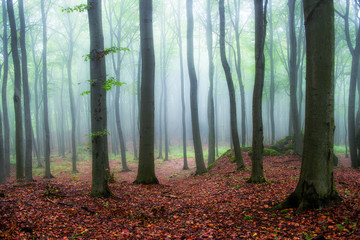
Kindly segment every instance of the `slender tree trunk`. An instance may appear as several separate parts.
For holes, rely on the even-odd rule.
[[[252,147],[253,151],[252,160],[252,172],[250,177],[249,182],[256,182],[254,183],[264,182],[265,180],[263,173],[263,133],[262,110],[262,96],[264,81],[265,61],[264,52],[264,48],[266,33],[266,14],[267,0],[265,0],[265,5],[263,0],[254,0],[255,12],[255,63],[256,67],[255,74],[255,82],[254,87],[252,112],[253,116],[253,134]]]
[[[7,14],[6,1],[2,0],[3,23],[3,40],[2,38],[3,46],[3,62],[4,68],[3,66],[4,75],[3,73],[2,94],[3,119],[4,127],[4,164],[5,172],[6,176],[10,176],[10,139],[8,110],[7,101],[7,89],[9,61],[8,58],[9,54],[8,53],[8,40],[7,25],[8,27],[7,20]]]
[[[180,59],[179,57],[180,64],[180,68],[181,88],[181,99],[182,119],[182,136],[183,156],[183,170],[185,170],[189,169],[188,165],[187,156],[187,149],[186,128],[186,116],[184,86],[184,82],[183,51],[182,41],[181,30],[181,16],[180,11],[181,7],[180,4],[180,0],[178,1],[177,10],[177,19],[176,23],[177,29],[177,38],[179,47],[179,51]]]
[[[1,109],[0,112],[0,184],[5,183],[6,181],[5,163],[4,154],[4,149],[3,132],[3,127],[2,118]],[[2,64],[0,67],[0,75],[1,77]]]
[[[153,28],[153,20],[152,16],[153,12],[153,5],[152,0],[139,0],[140,18],[140,29],[141,45],[142,61],[141,98],[140,121],[140,137],[139,160],[139,164],[137,176],[134,183],[141,184],[157,184],[158,180],[155,175],[154,152],[154,93],[155,71],[155,58],[154,51]]]
[[[72,83],[72,63],[74,44],[73,29],[71,25],[70,25],[68,33],[69,33],[69,52],[67,64],[67,68],[68,86],[70,102],[71,118],[71,138],[72,160],[72,173],[76,173],[78,172],[77,167],[77,152],[76,145],[77,147],[76,140],[76,111],[73,92]],[[72,23],[70,23],[70,19],[68,19],[69,23],[70,24]]]
[[[25,119],[24,117],[25,123],[25,177],[26,181],[33,181],[32,172],[32,128],[31,119],[30,100],[30,96],[28,80],[27,58],[26,43],[25,27],[26,29],[24,11],[23,0],[19,0],[18,4],[19,4],[20,28],[20,38],[22,70],[23,91],[24,97],[24,111]]]
[[[207,0],[207,18],[206,33],[207,45],[209,64],[209,81],[210,85],[208,95],[208,109],[207,107],[208,113],[208,125],[209,129],[208,142],[208,166],[215,162],[215,138],[214,115],[214,100],[213,91],[214,73],[213,50],[212,28],[211,9],[211,5],[210,0]]]
[[[50,168],[50,135],[48,113],[48,105],[47,82],[47,18],[47,13],[44,4],[44,0],[41,0],[41,11],[43,27],[43,102],[44,110],[43,108],[44,124],[44,135],[45,137],[44,142],[44,146],[45,168],[45,174],[44,178],[53,178]]]
[[[102,13],[101,0],[88,0],[87,2],[90,7],[88,10],[88,14],[90,35],[90,79],[92,80],[91,85],[91,127],[92,149],[92,178],[91,195],[92,197],[101,196],[107,197],[112,194],[108,186],[108,178],[110,173],[108,155],[107,120],[106,91],[103,86],[106,81],[106,66],[105,57],[103,56],[104,50],[104,42],[102,22]]]
[[[162,129],[162,123],[163,117],[162,119],[163,113],[163,101],[164,89],[162,85],[161,90],[160,98],[159,111],[159,143],[159,151],[157,159],[163,159],[162,150],[162,134],[163,136]]]
[[[7,2],[7,7],[8,13],[11,32],[11,47],[12,55],[14,66],[14,73],[15,77],[14,84],[14,98],[15,120],[15,139],[16,145],[15,143],[16,153],[16,179],[20,179],[24,178],[24,167],[23,144],[23,125],[22,118],[21,95],[21,71],[20,62],[17,43],[17,34],[15,18],[14,14],[13,1],[9,0]]]
[[[240,170],[246,168],[243,161],[240,147],[240,143],[238,135],[237,120],[236,105],[235,92],[231,74],[230,67],[228,63],[226,58],[225,47],[225,17],[224,0],[220,0],[219,3],[220,28],[220,52],[222,65],[225,73],[229,93],[230,109],[230,114],[231,132],[232,140],[234,147],[235,154],[235,158],[237,165],[237,169]]]
[[[290,46],[289,72],[290,84],[290,106],[291,114],[293,122],[294,133],[295,145],[295,152],[302,156],[303,143],[299,119],[297,100],[297,65],[296,61],[297,53],[297,47],[295,31],[295,0],[288,0],[289,14],[289,24]]]
[[[64,72],[62,68],[62,78],[60,96],[60,116],[58,117],[59,121],[59,124],[56,125],[61,129],[57,129],[59,132],[60,133],[58,145],[59,151],[59,156],[65,158],[65,142],[64,123],[64,117],[65,113],[64,110],[63,97],[64,79]],[[55,100],[54,102],[54,109],[56,109]]]
[[[304,4],[306,37],[306,102],[304,148],[301,170],[299,181],[295,191],[277,208],[286,207],[297,207],[299,211],[308,208],[322,208],[331,205],[333,200],[340,200],[335,187],[333,172],[333,157],[334,121],[334,40],[334,10],[333,1],[322,2],[321,0],[304,0]]]
[[[193,15],[193,0],[186,0],[187,18],[187,55],[188,67],[190,82],[190,96],[191,112],[192,128],[194,148],[195,152],[196,170],[196,174],[201,174],[207,172],[204,162],[202,145],[201,140],[199,124],[198,111],[197,88],[198,88],[194,62],[193,41],[193,30],[194,26]]]
[[[134,160],[137,160],[138,158],[137,148],[136,133],[136,95],[136,90],[135,88],[132,94],[132,118],[133,116],[132,123],[132,132],[133,146]],[[133,66],[134,66],[133,71],[133,84],[135,87],[136,81],[136,72],[135,63],[133,55],[132,54]]]
[[[275,77],[274,60],[273,39],[273,25],[272,4],[272,0],[270,0],[269,3],[269,16],[270,14],[269,22],[270,44],[269,42],[270,48],[269,46],[270,64],[271,71],[270,84],[270,115],[271,135],[271,141],[270,139],[271,144],[275,144],[275,124],[274,115],[275,95],[275,82],[274,84]]]

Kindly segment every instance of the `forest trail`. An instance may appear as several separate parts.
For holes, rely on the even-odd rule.
[[[120,172],[120,159],[113,159],[112,165],[116,182],[109,185],[115,196],[110,198],[90,198],[90,174],[90,161],[81,160],[79,164],[80,174],[70,175],[70,166],[56,169],[53,173],[57,178],[48,180],[37,177],[35,183],[10,182],[0,187],[0,238],[13,239],[45,238],[62,239],[310,239],[321,235],[328,239],[360,239],[360,221],[358,217],[360,210],[360,172],[346,167],[346,159],[340,159],[340,166],[335,168],[335,180],[338,191],[343,201],[328,209],[305,211],[299,214],[293,209],[278,211],[271,211],[272,207],[283,200],[295,188],[300,171],[300,157],[293,155],[264,158],[264,172],[268,183],[252,184],[246,182],[250,175],[250,169],[237,173],[235,164],[230,162],[230,156],[225,156],[218,160],[215,166],[207,173],[200,176],[193,175],[195,165],[193,160],[189,159],[190,170],[182,171],[182,159],[166,161],[156,159],[156,172],[160,185],[132,185],[136,175],[136,162],[129,162],[130,172]],[[251,166],[251,159],[243,152],[246,167]],[[55,164],[62,159],[55,159]]]

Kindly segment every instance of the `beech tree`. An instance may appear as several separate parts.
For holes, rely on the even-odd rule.
[[[200,134],[200,129],[199,124],[197,90],[198,92],[197,80],[194,63],[193,40],[194,23],[193,18],[193,0],[186,0],[187,24],[187,55],[188,69],[190,81],[190,94],[191,114],[193,141],[195,154],[196,170],[196,174],[201,174],[206,172],[205,164],[204,162],[202,146]]]
[[[90,35],[90,73],[91,95],[91,130],[92,152],[92,177],[91,196],[94,197],[99,196],[108,197],[112,194],[108,186],[108,179],[110,171],[108,161],[107,119],[106,90],[104,87],[106,80],[106,66],[104,50],[104,42],[102,22],[102,0],[87,0],[88,10],[88,15]]]
[[[304,0],[303,4],[304,10],[306,37],[306,102],[304,147],[303,151],[301,171],[299,181],[295,190],[284,202],[276,207],[281,208],[295,207],[300,211],[307,208],[322,208],[331,205],[332,201],[339,199],[334,183],[333,166],[333,149],[334,131],[335,127],[334,122],[334,55],[335,49],[334,20],[334,5],[332,0],[326,1],[316,0]]]
[[[16,26],[14,10],[13,5],[13,0],[7,0],[7,7],[8,13],[11,32],[11,48],[14,67],[14,98],[15,120],[15,138],[16,160],[16,179],[20,179],[24,178],[23,140],[23,122],[22,118],[21,95],[21,69],[18,49],[17,42],[17,30]]]
[[[229,93],[230,109],[231,134],[234,147],[235,156],[235,160],[237,164],[237,169],[240,170],[245,168],[241,153],[239,137],[238,136],[237,120],[236,111],[236,105],[235,92],[231,74],[230,67],[228,63],[226,58],[225,47],[225,17],[224,0],[220,0],[219,3],[220,28],[220,50],[221,60],[226,77],[227,84]]]
[[[140,20],[140,30],[142,61],[141,83],[140,116],[140,135],[139,158],[139,165],[136,179],[134,183],[141,184],[157,184],[158,180],[155,175],[154,152],[154,92],[155,70],[154,40],[153,37],[153,4],[152,0],[139,0]]]
[[[252,148],[253,152],[252,159],[252,172],[250,177],[249,182],[256,182],[254,183],[264,182],[265,180],[263,173],[263,133],[262,110],[262,96],[264,81],[265,61],[264,52],[264,48],[266,33],[266,16],[267,0],[265,0],[265,5],[263,0],[254,0],[255,14],[255,79],[253,97],[252,115],[253,117],[253,133]]]

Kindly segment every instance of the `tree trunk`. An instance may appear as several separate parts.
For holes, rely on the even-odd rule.
[[[266,34],[266,14],[267,0],[265,0],[265,6],[262,0],[254,0],[255,14],[255,63],[256,67],[255,72],[255,80],[253,96],[253,104],[252,108],[253,120],[253,134],[252,147],[253,151],[252,160],[252,172],[249,181],[250,182],[258,183],[266,181],[263,174],[263,134],[262,111],[262,96],[264,81],[265,60],[264,55],[264,46]]]
[[[334,120],[334,11],[333,1],[324,2],[320,0],[304,0],[304,5],[306,37],[306,112],[305,125],[304,148],[300,178],[297,186],[294,192],[281,204],[276,208],[289,207],[297,207],[299,211],[308,208],[321,208],[329,206],[333,200],[340,200],[335,187],[333,172],[333,154]]]
[[[1,109],[0,112],[0,184],[5,183],[6,183],[6,176],[5,167],[4,150],[3,132],[2,130],[3,128]],[[0,66],[0,75],[1,77],[1,72],[2,66]]]
[[[231,74],[230,67],[228,63],[226,58],[225,47],[225,17],[224,0],[220,0],[219,3],[220,28],[220,52],[222,65],[225,73],[229,93],[230,111],[231,135],[235,153],[235,158],[237,165],[237,169],[240,170],[244,169],[245,167],[242,157],[240,146],[240,143],[238,135],[237,120],[236,105],[235,92]]]
[[[15,77],[14,84],[14,98],[15,120],[15,132],[16,164],[16,179],[20,179],[24,178],[23,140],[23,125],[22,118],[21,95],[21,71],[20,62],[17,43],[17,34],[16,25],[13,6],[13,0],[8,0],[7,3],[8,13],[11,32],[11,48],[14,67],[14,73]]]
[[[137,176],[134,183],[141,184],[157,184],[158,180],[155,175],[154,152],[154,92],[155,70],[154,42],[153,37],[153,19],[152,21],[153,5],[152,0],[139,0],[140,16],[140,30],[141,44],[142,62],[141,85],[141,98],[140,121],[140,137],[139,160],[139,164]]]
[[[159,121],[158,126],[159,124],[159,142],[158,151],[158,155],[157,159],[161,159],[163,158],[162,151],[162,123],[163,117],[162,119],[163,113],[162,114],[163,108],[163,101],[164,89],[162,85],[161,90],[160,96],[159,113]]]
[[[69,43],[69,53],[67,63],[67,68],[68,86],[70,102],[71,118],[71,138],[72,160],[72,173],[76,173],[78,172],[77,167],[77,154],[76,133],[76,111],[73,92],[72,83],[72,63],[74,44],[74,39],[73,32],[74,30],[70,19],[68,15],[69,31],[68,30]]]
[[[24,11],[23,0],[19,0],[18,4],[19,4],[20,28],[20,38],[22,70],[23,91],[24,97],[24,111],[25,119],[24,117],[25,125],[25,177],[26,181],[33,181],[32,172],[32,128],[31,119],[30,100],[30,96],[28,80],[27,58],[26,43],[26,38],[25,27],[26,29]]]
[[[87,2],[89,6],[88,13],[90,36],[90,68],[91,90],[91,127],[92,149],[92,176],[91,197],[101,196],[106,197],[111,196],[111,192],[108,186],[108,178],[110,173],[108,156],[107,117],[106,95],[106,91],[103,87],[106,81],[106,64],[104,55],[104,41],[102,23],[102,13],[101,0],[88,0]]]
[[[191,112],[192,128],[194,149],[195,153],[196,169],[196,174],[201,174],[207,172],[204,162],[202,145],[201,140],[199,124],[198,112],[197,85],[197,80],[194,63],[193,40],[193,30],[194,26],[193,15],[193,0],[186,0],[187,20],[187,53],[188,69],[190,81],[190,96]]]
[[[214,115],[214,96],[213,91],[214,73],[213,50],[212,28],[211,9],[211,5],[210,0],[207,0],[207,18],[206,33],[207,45],[209,64],[209,81],[210,85],[208,95],[208,106],[207,110],[208,116],[208,125],[209,129],[208,138],[208,166],[215,162],[215,138]]]
[[[269,41],[270,48],[269,46],[270,66],[271,70],[270,85],[270,115],[271,135],[270,142],[271,144],[275,144],[275,126],[274,113],[274,109],[275,101],[274,103],[275,97],[275,82],[274,84],[275,77],[274,60],[273,39],[273,25],[272,4],[272,0],[270,0],[269,3],[269,16],[270,14],[269,21],[269,29],[270,37]]]
[[[44,147],[45,169],[45,174],[44,178],[53,178],[53,177],[50,170],[50,132],[49,128],[48,109],[48,105],[47,82],[47,22],[46,24],[47,18],[47,13],[45,9],[44,2],[44,0],[41,0],[41,11],[43,27],[43,105],[44,107],[43,112],[44,120],[43,118],[44,124],[44,137],[45,135],[44,143]]]
[[[180,64],[180,68],[181,88],[181,99],[182,119],[182,135],[183,155],[183,170],[185,170],[189,169],[188,165],[187,156],[187,149],[186,128],[186,117],[184,89],[184,79],[183,58],[183,48],[182,44],[181,27],[181,17],[180,8],[181,10],[180,0],[178,2],[177,15],[177,19],[176,23],[177,29],[177,38],[179,47],[179,51],[180,59],[179,57]]]
[[[303,143],[299,119],[297,100],[297,64],[296,59],[297,55],[296,53],[297,51],[295,29],[295,0],[288,0],[289,13],[288,17],[289,21],[290,51],[289,68],[290,92],[290,106],[291,114],[293,122],[294,133],[295,145],[295,152],[302,156]]]
[[[2,94],[3,119],[4,127],[4,164],[5,172],[6,176],[10,176],[10,141],[9,122],[7,102],[7,91],[8,73],[9,63],[8,56],[9,58],[8,49],[8,41],[7,26],[8,28],[7,19],[7,14],[6,1],[4,0],[2,1],[3,23],[3,40],[2,38],[3,46],[3,62],[4,68],[3,66],[4,75],[3,73]]]

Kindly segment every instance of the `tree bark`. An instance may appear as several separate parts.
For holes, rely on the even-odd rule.
[[[296,59],[297,55],[297,47],[295,31],[295,0],[288,0],[289,13],[288,17],[289,21],[290,50],[289,69],[290,91],[290,106],[291,114],[293,122],[294,133],[295,145],[295,152],[302,156],[303,143],[300,125],[299,118],[297,99],[297,63]]]
[[[7,91],[8,73],[9,63],[8,56],[9,58],[8,49],[8,36],[7,29],[8,25],[7,22],[7,12],[6,1],[4,0],[2,1],[3,23],[3,40],[2,38],[3,46],[3,65],[4,65],[3,69],[4,73],[3,72],[2,94],[3,119],[4,127],[4,164],[5,172],[6,176],[10,176],[10,139],[8,110],[7,101]]]
[[[89,6],[88,13],[90,36],[90,68],[91,90],[91,127],[92,149],[92,176],[91,197],[101,196],[106,197],[111,196],[111,192],[108,186],[108,178],[110,173],[108,155],[107,123],[106,91],[103,87],[106,81],[106,64],[104,55],[104,41],[102,23],[102,13],[101,0],[88,0],[87,2]]]
[[[8,13],[11,32],[11,48],[14,67],[14,73],[15,77],[14,84],[14,98],[15,120],[15,137],[16,159],[16,179],[20,179],[24,178],[24,167],[23,144],[23,123],[22,118],[21,95],[21,71],[20,62],[17,43],[17,34],[15,18],[14,14],[13,1],[9,0],[7,2],[7,7]]]
[[[20,28],[20,38],[22,70],[23,91],[24,97],[24,111],[25,119],[24,117],[25,125],[25,181],[33,181],[32,172],[32,128],[31,119],[30,100],[30,96],[28,80],[27,58],[26,43],[26,36],[25,27],[26,29],[24,11],[23,0],[19,0],[18,4],[19,4]]]
[[[270,115],[271,135],[271,141],[270,139],[271,144],[275,144],[275,124],[274,115],[275,95],[275,82],[274,84],[275,78],[274,60],[273,39],[273,25],[272,4],[272,0],[270,0],[269,3],[269,16],[270,14],[269,21],[269,37],[270,37],[269,41],[270,48],[269,46],[270,66],[271,70],[270,83]]]
[[[263,134],[262,111],[262,96],[264,81],[265,60],[264,53],[264,46],[266,34],[266,14],[267,0],[265,0],[265,5],[262,0],[254,0],[255,12],[255,63],[256,67],[255,72],[255,80],[253,96],[253,104],[252,108],[253,122],[253,134],[252,147],[253,151],[252,160],[252,172],[249,181],[250,182],[258,183],[266,181],[263,174]]]
[[[49,128],[48,109],[48,105],[47,82],[47,18],[47,12],[44,5],[44,0],[41,0],[41,10],[43,29],[43,102],[44,110],[43,108],[44,134],[44,147],[45,169],[45,174],[44,178],[53,178],[50,168],[50,132]]]
[[[158,180],[155,175],[154,152],[154,93],[155,71],[155,58],[154,51],[153,28],[153,20],[152,16],[153,12],[153,5],[152,0],[139,0],[140,16],[140,30],[141,44],[142,62],[141,85],[141,98],[140,121],[140,136],[139,159],[139,165],[136,179],[134,183],[141,184],[157,184]]]
[[[225,17],[224,0],[220,0],[219,3],[220,28],[220,52],[222,65],[225,73],[229,93],[230,111],[231,135],[234,148],[235,156],[235,160],[237,164],[237,170],[241,170],[245,168],[244,162],[243,161],[240,147],[240,143],[238,135],[237,120],[236,105],[235,92],[233,82],[229,65],[226,58],[225,47]]]
[[[179,52],[180,58],[179,57],[180,68],[181,90],[181,98],[182,120],[182,137],[183,157],[183,170],[185,170],[189,169],[188,165],[187,156],[187,149],[186,128],[186,120],[185,99],[184,80],[183,53],[183,49],[181,31],[181,15],[180,11],[181,9],[180,0],[177,1],[178,4],[177,7],[177,17],[176,21],[177,33],[177,39],[179,48]]]
[[[298,184],[295,190],[278,208],[289,207],[296,207],[300,211],[307,208],[322,208],[331,205],[333,200],[340,200],[335,187],[333,172],[333,157],[334,121],[334,46],[335,39],[334,34],[334,8],[333,1],[309,0],[304,0],[304,9],[306,36],[306,102],[304,147],[300,177]]]
[[[198,88],[194,62],[193,41],[193,31],[194,27],[193,14],[193,0],[186,0],[187,20],[187,55],[188,69],[190,81],[190,94],[191,116],[192,125],[193,141],[195,154],[196,170],[196,174],[201,174],[207,172],[204,162],[202,145],[201,140],[199,124],[198,111],[197,88]]]
[[[5,167],[4,150],[3,132],[3,126],[1,110],[0,111],[0,184],[5,183],[6,183],[6,176]],[[0,75],[1,77],[2,66],[0,66]]]
[[[206,12],[207,16],[206,35],[207,45],[209,64],[209,83],[210,85],[208,93],[208,106],[207,110],[208,116],[208,126],[209,130],[208,137],[208,166],[215,162],[215,137],[214,114],[214,96],[213,91],[214,93],[213,87],[214,77],[214,73],[213,50],[212,28],[211,9],[211,4],[210,0],[207,0],[207,7]]]

